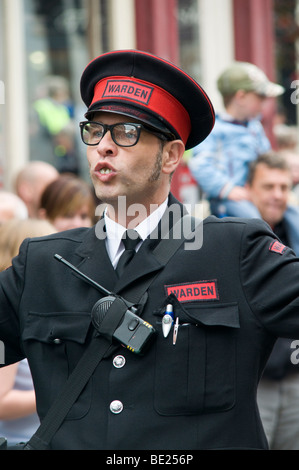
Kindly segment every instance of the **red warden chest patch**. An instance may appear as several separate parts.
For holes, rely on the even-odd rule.
[[[286,251],[287,247],[281,243],[277,241],[275,241],[271,243],[269,249],[272,252],[277,253],[281,255]]]
[[[219,300],[217,285],[217,280],[212,280],[210,281],[199,281],[191,283],[186,283],[175,285],[166,285],[165,287],[167,295],[174,294],[180,302],[204,301],[215,300]]]

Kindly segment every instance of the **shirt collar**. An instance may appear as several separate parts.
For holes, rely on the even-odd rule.
[[[123,244],[121,240],[126,228],[109,218],[105,209],[104,217],[105,221],[106,233],[106,246],[108,254],[114,267],[116,265],[121,254],[124,249]],[[136,250],[137,252],[142,243],[158,225],[167,207],[168,197],[164,202],[145,219],[137,226],[135,228],[139,235],[142,241],[137,247]]]

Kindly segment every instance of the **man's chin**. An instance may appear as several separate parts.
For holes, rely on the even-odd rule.
[[[276,225],[280,223],[283,218],[283,214],[275,215],[272,214],[266,217],[263,217],[264,219],[271,227],[275,227]]]

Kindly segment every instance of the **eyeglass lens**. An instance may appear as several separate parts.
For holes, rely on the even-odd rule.
[[[110,126],[98,123],[92,122],[88,122],[83,124],[82,129],[82,138],[84,143],[88,145],[97,145],[101,140],[107,131],[110,130],[112,138],[116,144],[123,146],[131,146],[136,144],[138,140],[140,133],[140,127],[136,125],[132,124],[124,123],[115,124]]]

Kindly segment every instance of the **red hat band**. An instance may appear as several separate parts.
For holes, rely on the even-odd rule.
[[[161,117],[174,128],[185,144],[186,144],[191,131],[191,123],[189,114],[179,101],[173,96],[165,90],[154,84],[139,79],[120,76],[116,76],[102,79],[95,85],[94,92],[94,96],[92,102],[89,107],[90,108],[98,101],[101,106],[104,101],[126,102],[132,105],[136,105],[154,113]]]

